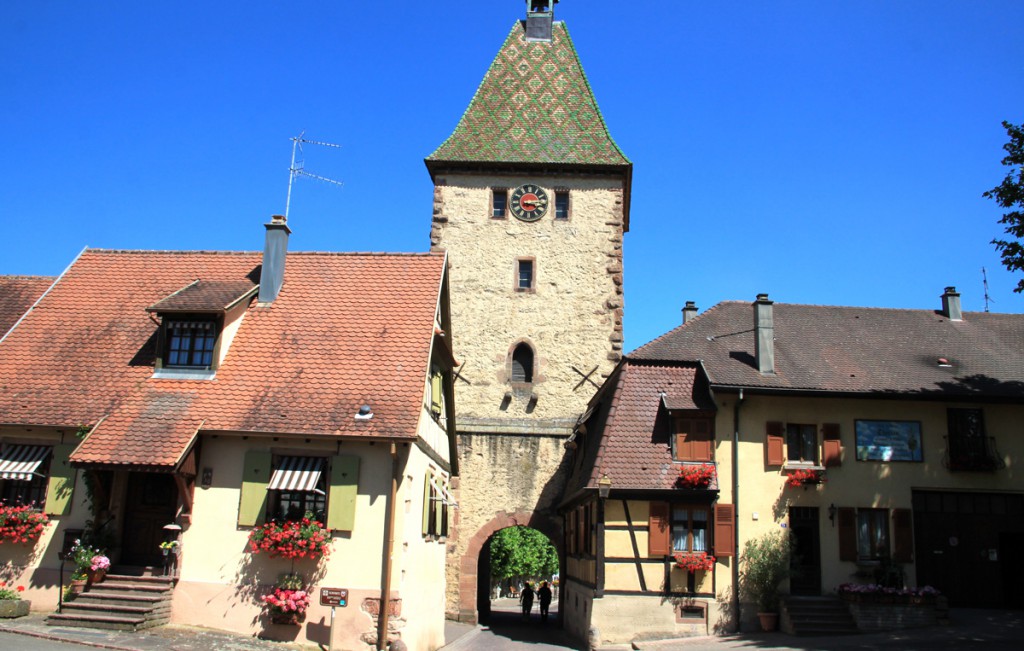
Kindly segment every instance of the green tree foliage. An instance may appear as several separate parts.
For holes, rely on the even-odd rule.
[[[499,531],[491,539],[490,545],[491,563],[491,578],[496,581],[511,578],[549,577],[559,572],[557,551],[545,535],[531,528],[516,525]]]
[[[1002,124],[1011,139],[1003,147],[1007,154],[1002,160],[1002,164],[1010,168],[1001,184],[983,194],[984,197],[994,199],[1001,208],[1013,209],[1001,216],[1000,223],[1005,224],[1005,232],[1013,238],[1008,240],[993,239],[993,243],[1000,253],[1004,266],[1011,271],[1024,271],[1024,204],[1024,125],[1014,125],[1005,121]],[[1020,279],[1014,292],[1024,292],[1024,279]]]

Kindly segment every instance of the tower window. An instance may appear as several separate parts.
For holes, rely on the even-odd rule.
[[[569,200],[569,191],[557,190],[555,193],[555,219],[566,220],[569,218],[569,211],[570,207]]]
[[[515,289],[519,292],[532,292],[534,289],[535,276],[534,269],[534,260],[527,258],[517,260],[516,285]]]
[[[492,205],[491,216],[494,218],[505,218],[507,213],[508,197],[508,191],[505,189],[496,189],[492,189]]]
[[[533,373],[534,355],[530,346],[525,343],[521,343],[513,350],[511,369],[511,381],[514,383],[533,383]]]

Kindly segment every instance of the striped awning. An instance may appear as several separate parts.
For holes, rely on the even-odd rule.
[[[5,448],[0,455],[0,479],[20,481],[31,481],[37,474],[37,470],[50,453],[52,448],[48,446],[12,445]]]
[[[317,457],[283,457],[278,466],[273,472],[268,488],[270,490],[297,491],[306,491],[324,494],[317,486],[325,464],[325,459]]]

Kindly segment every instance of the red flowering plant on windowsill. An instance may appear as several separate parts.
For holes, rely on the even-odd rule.
[[[687,571],[692,573],[698,571],[710,571],[714,569],[714,565],[716,561],[715,557],[705,552],[676,552],[674,555],[676,566]]]
[[[0,504],[0,544],[5,542],[18,543],[35,543],[44,531],[49,521],[49,516],[27,505],[19,506],[11,506]]]
[[[715,466],[712,464],[692,464],[683,466],[675,483],[676,488],[706,489],[710,486],[715,476]]]
[[[789,487],[797,487],[815,484],[821,484],[827,482],[827,478],[824,470],[814,469],[798,469],[789,472],[785,484]]]
[[[318,558],[328,556],[330,551],[330,533],[322,523],[312,518],[312,514],[308,513],[299,521],[272,521],[254,529],[249,535],[249,552],[254,553],[266,553],[270,556],[292,559],[303,558]]]

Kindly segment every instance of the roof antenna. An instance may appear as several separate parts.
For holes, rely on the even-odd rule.
[[[995,303],[994,299],[990,298],[988,285],[987,278],[986,268],[982,267],[984,296],[984,302],[985,308],[984,310],[987,314],[989,311],[989,302]]]
[[[296,152],[302,150],[302,143],[311,144],[334,148],[341,148],[341,145],[336,144],[305,139],[303,130],[297,137],[290,138],[293,142],[286,204],[284,214],[286,222],[289,215],[291,192],[292,194],[292,185],[296,177],[300,175],[309,177],[336,185],[343,186],[343,182],[314,174],[306,171],[303,167],[304,161],[296,161]]]

